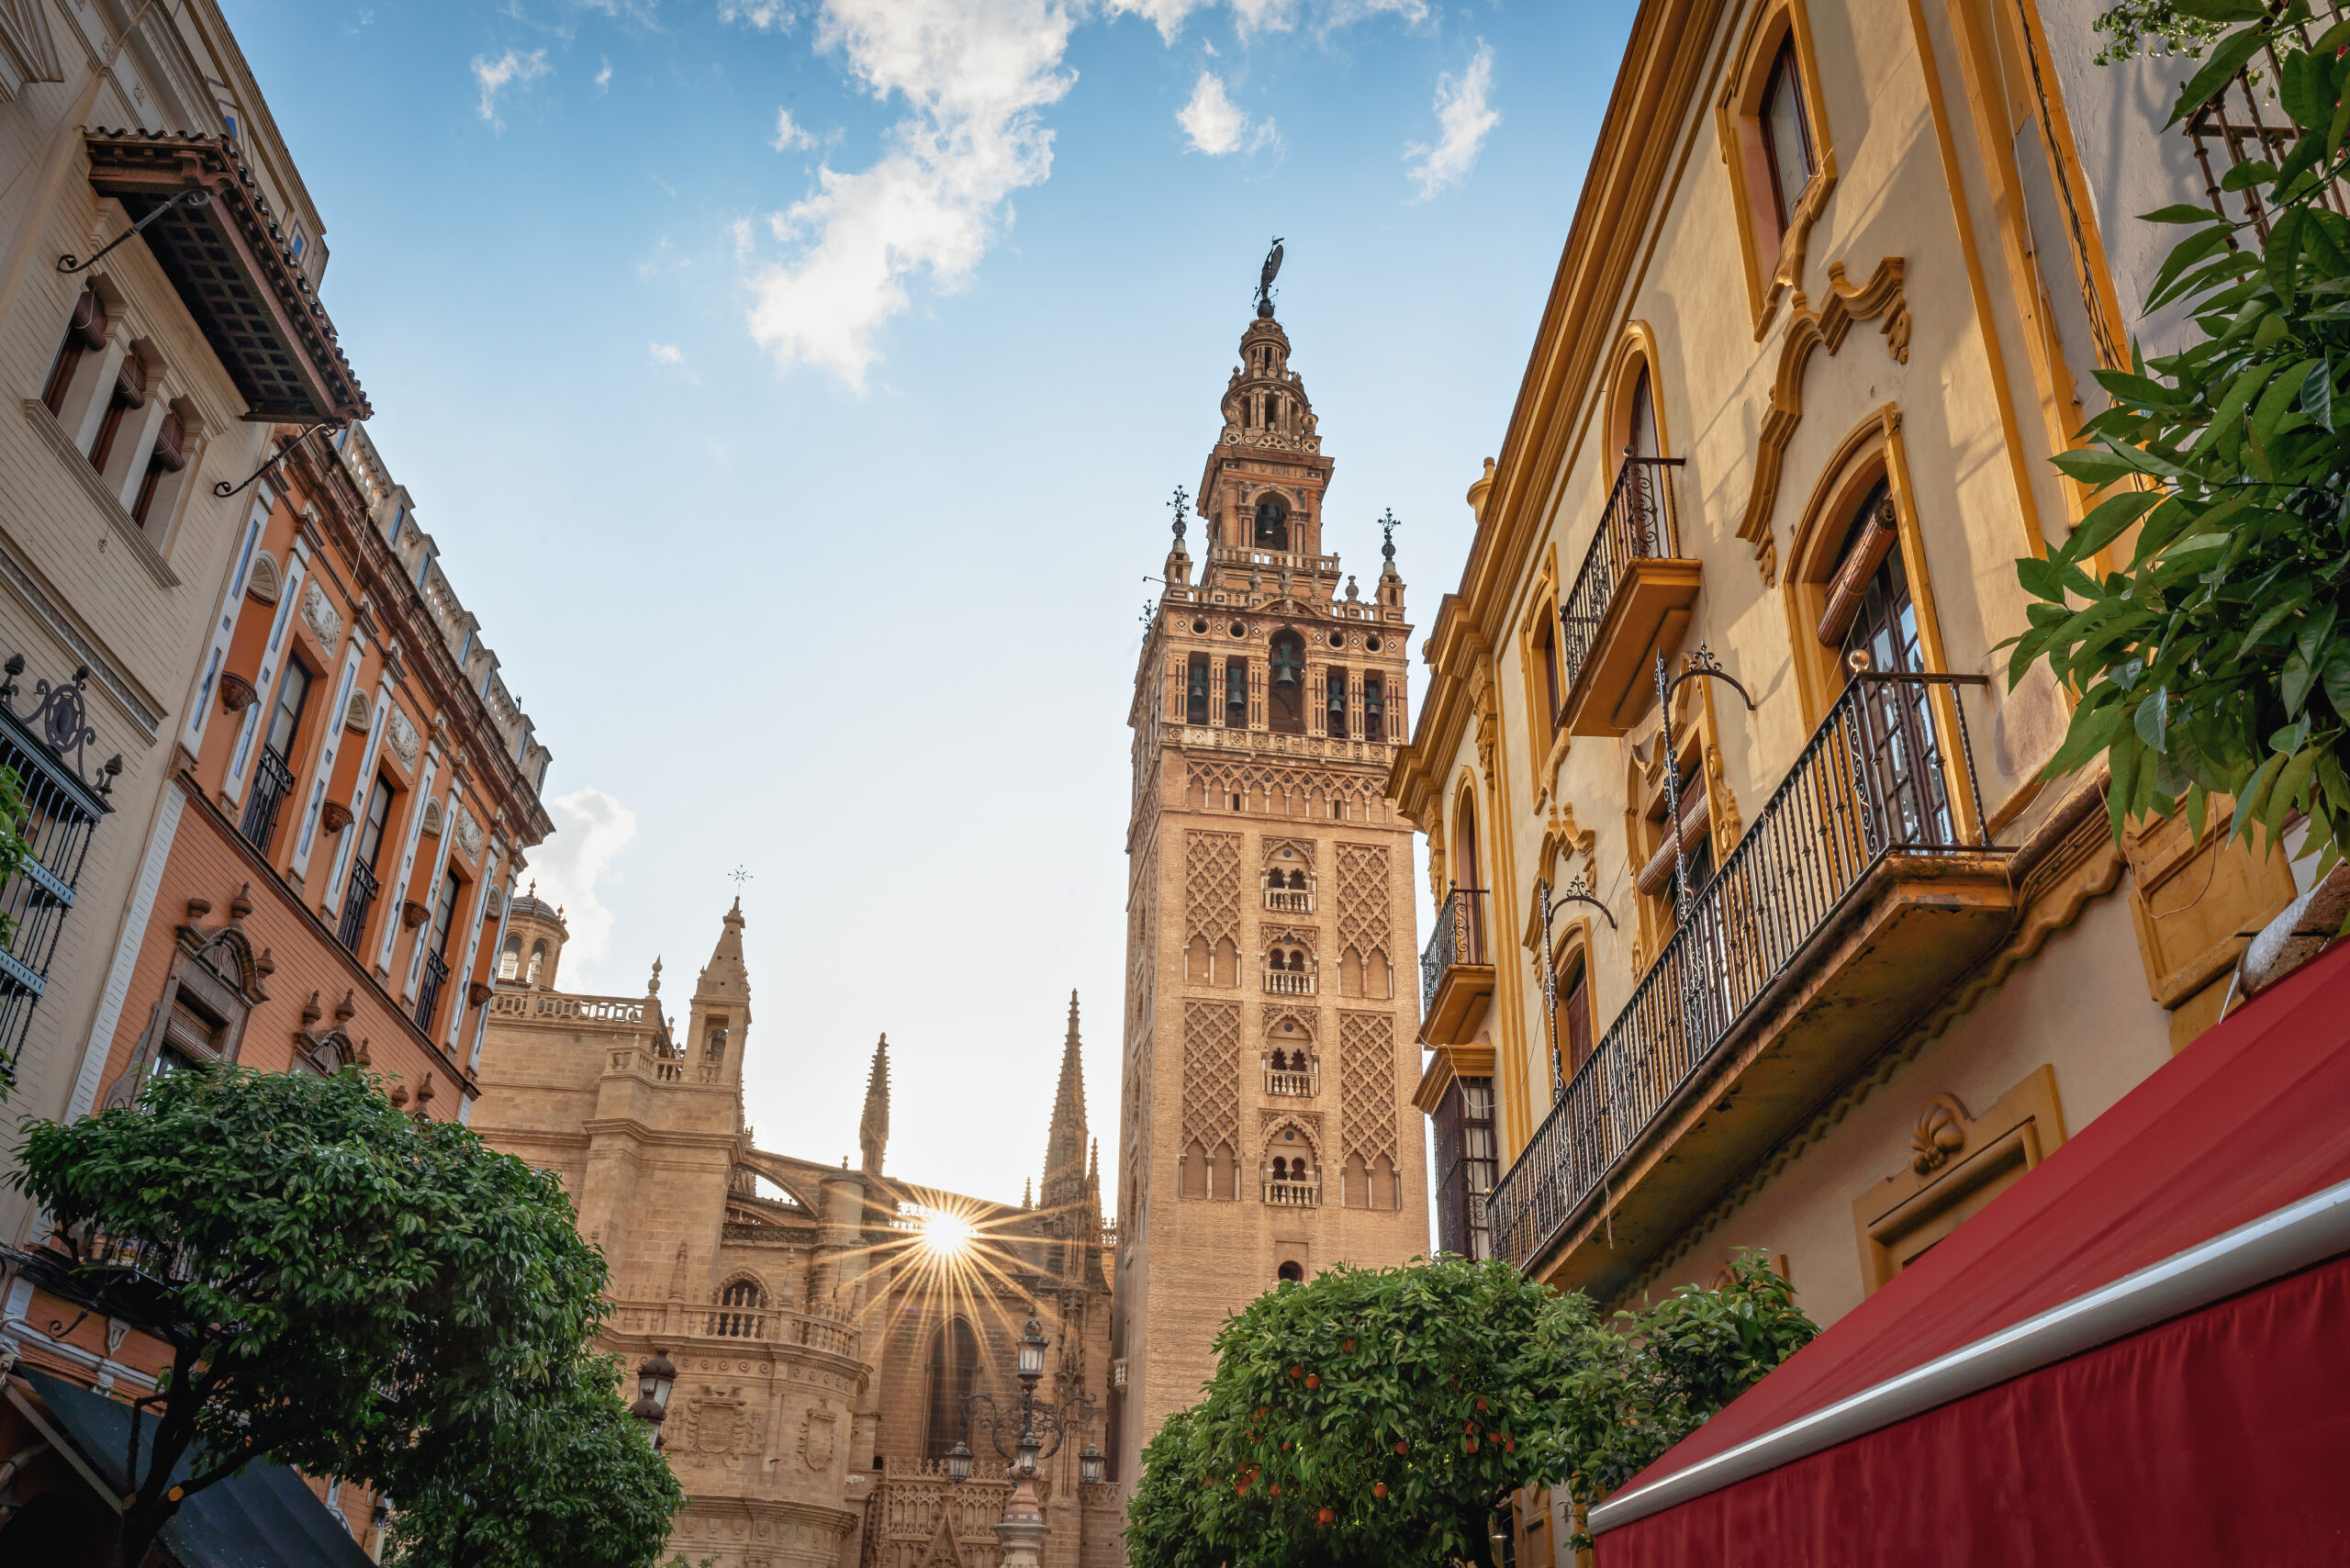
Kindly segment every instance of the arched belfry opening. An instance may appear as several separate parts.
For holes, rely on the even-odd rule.
[[[1277,733],[1295,734],[1304,734],[1306,708],[1304,643],[1295,630],[1284,627],[1270,639],[1268,663],[1270,678],[1270,728]]]
[[[1257,501],[1254,512],[1254,530],[1252,543],[1255,548],[1286,552],[1291,548],[1290,510],[1286,501],[1278,495],[1268,492]]]

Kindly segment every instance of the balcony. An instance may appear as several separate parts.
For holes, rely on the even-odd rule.
[[[1563,727],[1578,735],[1619,736],[1630,731],[1653,695],[1650,662],[1657,647],[1672,645],[1685,626],[1700,585],[1699,563],[1681,556],[1671,470],[1681,465],[1680,459],[1627,457],[1618,474],[1596,532],[1560,615]]]
[[[1458,1045],[1472,1040],[1486,1014],[1494,987],[1494,968],[1488,944],[1483,904],[1485,890],[1454,888],[1438,906],[1432,934],[1421,959],[1423,987],[1421,1042],[1429,1047]]]
[[[339,939],[347,949],[357,954],[371,906],[380,890],[377,879],[371,868],[363,863],[352,867],[345,890],[338,933]]]
[[[2005,936],[2019,909],[2006,850],[1987,841],[1958,688],[1987,684],[1979,677],[1861,674],[1843,692],[1712,881],[1692,895],[1685,918],[1491,1197],[1488,1207],[1495,1254],[1561,1288],[1583,1288],[1603,1302],[1625,1289],[1658,1253]]]
[[[1317,1074],[1311,1070],[1296,1071],[1268,1069],[1264,1074],[1264,1092],[1269,1096],[1310,1097],[1317,1092]]]
[[[449,966],[441,953],[429,951],[426,956],[420,987],[414,1014],[415,1024],[420,1031],[431,1035],[439,997],[449,974]]]
[[[266,745],[260,751],[254,776],[241,821],[241,831],[252,846],[265,857],[268,854],[284,801],[293,787],[292,774],[285,758]]]
[[[1303,1207],[1318,1205],[1318,1182],[1267,1181],[1261,1183],[1262,1201],[1269,1205]]]
[[[1266,992],[1284,995],[1311,996],[1316,993],[1316,969],[1294,970],[1272,968],[1269,965],[1263,972],[1263,988]]]
[[[1308,890],[1280,890],[1268,888],[1263,890],[1263,906],[1266,910],[1289,913],[1310,914],[1313,910],[1313,892]]]

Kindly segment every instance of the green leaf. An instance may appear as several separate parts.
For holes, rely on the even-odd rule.
[[[2141,221],[2169,224],[2191,224],[2212,223],[2224,221],[2208,207],[2188,204],[2175,204],[2138,216]]]
[[[2065,543],[2063,553],[2065,560],[2078,562],[2101,551],[2143,515],[2162,504],[2167,498],[2162,490],[2143,489],[2112,495],[2090,510]]]
[[[2350,650],[2338,651],[2325,666],[2322,677],[2322,689],[2337,715],[2350,722]]]
[[[2300,393],[2301,405],[2321,427],[2330,431],[2336,427],[2333,406],[2333,376],[2329,355],[2307,374]]]
[[[2309,375],[2322,371],[2322,361],[2306,360],[2296,364],[2279,375],[2270,383],[2252,415],[2252,427],[2265,442],[2274,436],[2283,416],[2303,391]]]
[[[2157,687],[2148,693],[2136,711],[2134,722],[2137,734],[2155,752],[2164,753],[2168,751],[2167,734],[2169,712],[2169,695],[2166,688]]]
[[[2246,786],[2238,792],[2232,838],[2248,838],[2248,832],[2264,808],[2269,792],[2287,759],[2283,754],[2271,752],[2260,765]]]
[[[2269,236],[2263,249],[2263,262],[2268,282],[2280,299],[2288,306],[2293,302],[2303,230],[2307,223],[2307,210],[2297,207],[2288,208],[2271,223]],[[2259,334],[2255,331],[2255,345],[2260,343]]]
[[[2183,119],[2221,90],[2266,39],[2266,30],[2255,24],[2234,32],[2221,42],[2182,91],[2165,124],[2165,129]]]
[[[2213,23],[2227,24],[2264,20],[2268,13],[2260,0],[2174,0],[2173,9],[2181,15]]]
[[[2330,61],[2307,52],[2287,56],[2281,65],[2277,85],[2279,98],[2285,109],[2296,123],[2309,129],[2323,129],[2331,118],[2336,95],[2333,90]]]
[[[2283,817],[2300,794],[2322,753],[2321,747],[2306,746],[2294,755],[2278,775],[2261,809],[2261,823],[2268,844],[2272,846],[2278,843]]]
[[[2100,487],[2139,471],[2136,465],[2107,448],[2089,447],[2057,454],[2052,460],[2060,470],[2074,479],[2095,487]]]

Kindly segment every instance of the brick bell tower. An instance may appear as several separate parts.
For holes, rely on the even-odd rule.
[[[1379,580],[1367,597],[1324,546],[1325,498],[1334,471],[1269,286],[1281,254],[1276,241],[1221,405],[1221,429],[1199,484],[1200,559],[1186,545],[1187,498],[1180,492],[1164,589],[1141,654],[1129,720],[1134,734],[1118,1251],[1114,1268],[1113,1423],[1117,1476],[1131,1493],[1142,1449],[1169,1413],[1195,1403],[1214,1365],[1211,1343],[1225,1316],[1285,1278],[1306,1278],[1341,1260],[1369,1266],[1403,1262],[1427,1250],[1427,1174],[1419,1121],[1408,1100],[1418,1075],[1412,833],[1383,796],[1392,755],[1406,738],[1405,662],[1410,631],[1390,532]]]

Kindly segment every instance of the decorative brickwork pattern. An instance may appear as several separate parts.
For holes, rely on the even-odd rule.
[[[1346,1152],[1371,1162],[1383,1154],[1393,1162],[1397,1156],[1393,1020],[1391,1014],[1342,1012],[1339,1015],[1341,1134]]]
[[[1186,868],[1187,944],[1203,937],[1211,947],[1226,937],[1240,946],[1239,916],[1241,905],[1241,838],[1238,834],[1193,831],[1186,833]]]
[[[1284,815],[1313,816],[1311,806],[1316,795],[1325,801],[1337,797],[1349,801],[1349,820],[1357,820],[1371,802],[1383,801],[1383,774],[1353,778],[1259,762],[1186,758],[1187,793],[1195,802],[1203,800],[1211,810],[1227,810],[1229,795],[1242,794],[1246,810],[1272,809]]]
[[[1195,1141],[1211,1150],[1221,1141],[1239,1149],[1239,1082],[1241,1010],[1238,1002],[1190,1000],[1185,1001],[1182,1126],[1184,1146]]]
[[[1342,843],[1334,846],[1337,888],[1338,948],[1342,953],[1350,948],[1364,958],[1375,952],[1387,956],[1391,962],[1390,869],[1389,851],[1385,846]]]

